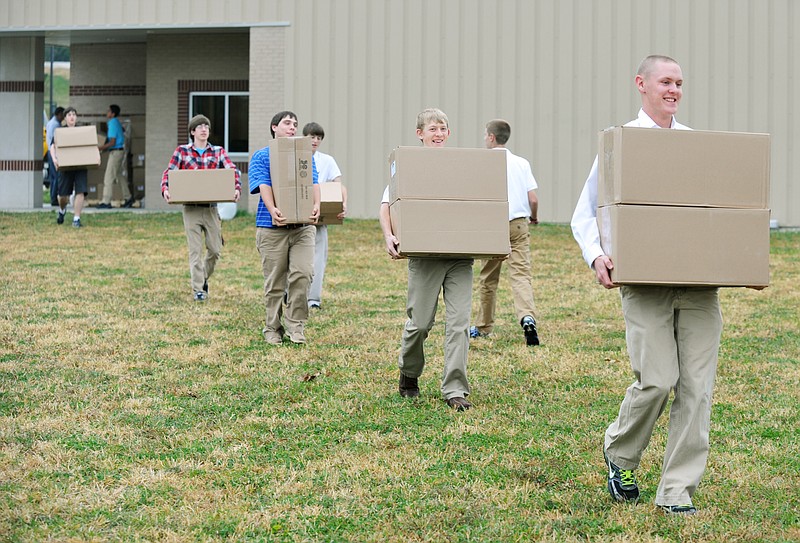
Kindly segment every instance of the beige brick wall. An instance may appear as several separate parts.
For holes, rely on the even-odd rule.
[[[167,205],[160,196],[161,176],[176,146],[187,141],[177,141],[178,97],[178,80],[247,80],[249,75],[248,55],[250,50],[247,33],[234,34],[180,35],[156,35],[148,37],[146,74],[147,86],[147,103],[146,108],[147,120],[145,158],[145,185],[147,209],[179,210],[180,207]],[[252,95],[249,103],[253,106]]]

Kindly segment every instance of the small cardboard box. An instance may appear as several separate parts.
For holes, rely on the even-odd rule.
[[[87,125],[88,126],[70,127],[60,127],[55,130],[54,139],[56,145],[59,149],[69,147],[93,146],[97,146],[98,138],[97,132],[95,126]]]
[[[766,134],[685,130],[664,130],[630,127],[616,127],[599,132],[598,169],[598,206],[618,204],[644,204],[765,209],[768,205],[770,166],[770,135]]]
[[[170,198],[170,204],[231,202],[235,201],[235,169],[179,169],[169,170],[168,175]]]
[[[269,146],[270,150],[270,176],[275,204],[284,216],[287,224],[309,224],[313,222],[310,218],[313,210],[313,178],[311,137],[306,137],[274,138]]]
[[[54,139],[59,170],[70,170],[98,168],[101,162],[100,154],[97,143],[98,139],[95,126],[82,126],[80,127],[61,127],[56,129]]]
[[[460,200],[507,201],[507,183],[506,152],[501,150],[457,148],[397,147],[389,156],[389,188],[390,204],[399,199],[436,200]]]
[[[508,210],[508,203],[504,201],[426,200],[403,199],[394,201],[389,208],[393,233],[399,239],[399,251],[401,256],[415,257],[488,258],[506,256],[510,253]]]
[[[598,208],[597,217],[603,251],[614,261],[611,280],[620,285],[650,284],[654,285],[709,286],[765,286],[769,285],[770,213],[769,209],[741,209],[659,206],[613,205]]]
[[[337,217],[343,210],[343,194],[341,182],[334,181],[319,184],[320,194],[320,217],[317,223],[323,225],[342,224],[343,220]]]

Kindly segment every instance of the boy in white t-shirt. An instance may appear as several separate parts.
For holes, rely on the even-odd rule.
[[[319,151],[319,146],[326,135],[322,126],[315,122],[311,122],[305,125],[302,132],[304,136],[310,136],[312,141],[313,158],[318,172],[318,180],[320,184],[330,182],[341,182],[341,172],[334,158]],[[313,277],[308,293],[308,309],[320,309],[322,288],[328,253],[328,239],[327,226],[316,224],[316,230]],[[343,211],[336,216],[340,219],[345,217],[347,209],[347,192],[342,184]]]
[[[536,193],[538,187],[531,170],[530,164],[527,160],[512,153],[505,147],[511,132],[509,123],[500,119],[487,122],[484,139],[487,148],[505,152],[507,159],[507,175],[509,210],[509,233],[511,252],[508,261],[508,266],[517,320],[522,328],[528,346],[540,345],[535,318],[535,305],[532,285],[529,223],[538,224],[538,199]],[[470,328],[470,337],[475,338],[489,335],[493,331],[497,291],[503,260],[499,259],[484,260],[478,282],[479,302],[476,324]]]

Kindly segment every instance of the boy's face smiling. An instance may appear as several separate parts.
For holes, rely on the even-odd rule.
[[[443,122],[435,122],[435,121],[425,125],[424,129],[417,129],[417,135],[425,147],[444,147],[446,141],[450,135],[450,131],[447,125]]]

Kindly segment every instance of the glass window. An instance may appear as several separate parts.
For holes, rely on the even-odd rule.
[[[209,141],[215,145],[221,145],[230,153],[248,153],[248,132],[249,98],[248,93],[208,93],[196,92],[190,94],[190,118],[195,115],[202,114],[209,118],[211,123]]]

